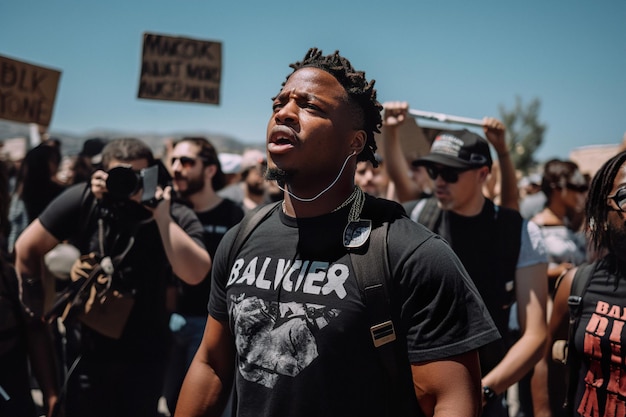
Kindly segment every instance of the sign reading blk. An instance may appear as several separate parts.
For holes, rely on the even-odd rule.
[[[25,123],[35,123],[42,126],[49,126],[51,119],[59,80],[61,72],[0,56],[0,118]]]

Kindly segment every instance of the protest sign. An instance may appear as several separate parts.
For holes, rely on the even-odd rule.
[[[0,55],[0,118],[25,123],[35,123],[41,126],[49,126],[51,120],[56,93],[61,72],[59,71],[30,64],[5,57]]]
[[[220,42],[200,40],[145,33],[143,40],[142,64],[138,97],[148,99],[202,103],[219,104],[220,98],[221,66],[221,50],[222,46]]]

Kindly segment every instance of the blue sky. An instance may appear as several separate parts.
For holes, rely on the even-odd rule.
[[[392,2],[320,1],[313,2],[161,0],[53,1],[13,0],[0,3],[0,55],[63,71],[50,129],[81,134],[101,128],[160,133],[201,130],[231,136],[248,143],[263,144],[273,96],[290,70],[289,64],[302,58],[309,47],[320,47],[326,54],[338,50],[369,78],[375,78],[379,101],[405,100],[415,109],[475,118],[499,115],[500,105],[512,110],[517,96],[526,104],[535,98],[541,99],[540,121],[548,125],[543,144],[536,155],[540,161],[552,157],[567,158],[571,149],[586,145],[619,143],[626,131],[626,2],[622,0],[592,1],[436,1],[398,0]],[[221,41],[224,52],[220,106],[137,99],[143,32]]]

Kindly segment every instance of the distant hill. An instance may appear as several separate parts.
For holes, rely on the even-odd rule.
[[[242,153],[246,149],[252,148],[264,150],[263,144],[246,144],[235,138],[208,132],[194,131],[182,132],[172,132],[168,134],[156,134],[148,132],[128,132],[113,130],[93,130],[81,135],[70,133],[52,130],[49,136],[59,139],[62,144],[62,153],[65,155],[74,155],[79,153],[82,148],[83,142],[87,139],[97,137],[110,139],[124,137],[135,137],[143,141],[149,145],[155,154],[155,156],[161,156],[163,152],[165,141],[168,139],[176,139],[185,136],[199,136],[206,137],[216,148],[218,152]],[[28,138],[30,133],[28,124],[10,122],[4,120],[0,120],[0,142],[10,139],[21,138]]]

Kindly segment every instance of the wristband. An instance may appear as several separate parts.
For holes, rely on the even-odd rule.
[[[494,399],[496,395],[495,391],[488,386],[484,386],[482,387],[483,399],[485,403],[487,403]]]

